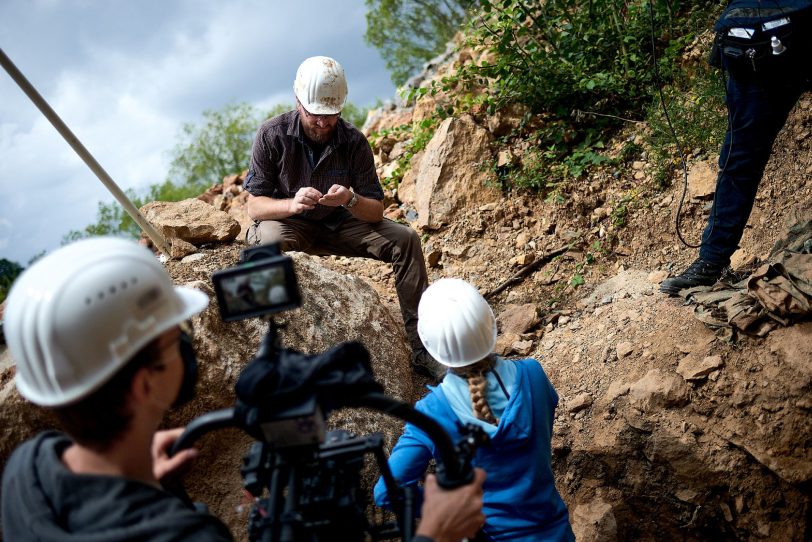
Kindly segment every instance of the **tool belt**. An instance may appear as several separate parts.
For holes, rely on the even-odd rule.
[[[812,64],[812,1],[765,2],[751,1],[733,1],[725,9],[715,27],[716,35],[710,57],[711,65],[724,69],[734,76],[770,75],[786,69],[795,69],[799,66]]]

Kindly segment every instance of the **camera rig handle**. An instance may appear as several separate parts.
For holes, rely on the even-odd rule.
[[[439,485],[446,489],[453,489],[467,484],[473,481],[474,471],[471,462],[476,446],[487,441],[487,435],[483,439],[477,432],[482,429],[463,428],[464,440],[456,447],[449,435],[441,425],[432,418],[418,411],[409,405],[380,393],[370,393],[358,399],[358,406],[364,406],[395,417],[412,424],[427,434],[436,445],[440,460],[437,466],[436,474]],[[471,430],[478,435],[471,436]]]
[[[178,439],[172,445],[168,453],[170,457],[174,456],[177,452],[190,447],[200,438],[207,433],[216,430],[233,427],[237,426],[234,414],[235,408],[231,407],[206,413],[192,420],[186,427],[184,431]]]
[[[462,429],[464,440],[456,446],[441,425],[430,417],[418,411],[411,406],[381,393],[368,393],[357,398],[347,407],[367,407],[397,418],[412,424],[426,433],[436,445],[440,459],[436,473],[440,486],[449,489],[456,488],[471,482],[474,474],[471,461],[474,452],[477,446],[487,441],[487,437],[475,426],[467,427]],[[231,427],[242,428],[240,422],[234,415],[235,408],[226,408],[201,415],[190,422],[182,434],[169,450],[170,457],[179,451],[192,446],[196,441],[208,432]]]

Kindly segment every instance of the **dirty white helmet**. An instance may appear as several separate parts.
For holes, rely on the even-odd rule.
[[[326,114],[330,115],[340,113],[344,106],[348,92],[347,84],[343,68],[336,60],[323,56],[316,56],[307,59],[299,66],[294,84],[294,91],[297,98],[308,113],[316,115]]]
[[[4,318],[5,336],[12,358],[16,363],[16,384],[21,395],[35,404],[46,406],[63,406],[84,398],[104,384],[143,347],[163,332],[204,309],[208,303],[208,297],[200,291],[174,286],[169,276],[150,251],[133,242],[115,238],[91,238],[63,247],[37,261],[16,280],[8,296]]]
[[[439,363],[449,367],[463,367],[477,362],[488,356],[495,346],[497,333],[496,322],[492,309],[475,287],[460,279],[444,278],[435,282],[423,293],[418,309],[418,333],[425,348]]]

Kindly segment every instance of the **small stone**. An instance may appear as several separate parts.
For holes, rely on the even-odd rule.
[[[516,238],[515,245],[517,249],[523,249],[529,240],[529,235],[525,232],[520,232]]]
[[[615,399],[628,393],[629,391],[629,385],[621,381],[615,381],[610,384],[606,395],[606,399],[610,402],[615,400]]]
[[[688,489],[682,489],[675,492],[675,497],[684,502],[692,503],[697,496],[698,496],[698,492]]]
[[[655,284],[659,284],[669,276],[669,272],[665,270],[655,270],[648,274],[647,280],[651,283]]]
[[[582,393],[567,402],[567,410],[571,413],[576,413],[590,407],[593,403],[593,399],[591,395],[587,393]]]
[[[616,349],[618,358],[623,358],[631,354],[635,349],[633,343],[624,341],[617,344]]]
[[[442,251],[438,250],[432,250],[426,257],[426,262],[429,268],[437,268],[441,259],[442,255]]]
[[[186,264],[196,262],[201,260],[206,257],[206,255],[202,253],[196,253],[185,257],[181,260],[181,263]]]
[[[519,266],[526,266],[532,263],[535,259],[533,253],[526,253],[517,256],[516,261]]]
[[[558,321],[558,324],[561,325],[565,325],[570,322],[571,318],[568,316],[561,316]]]
[[[533,342],[530,340],[524,340],[512,343],[511,347],[513,351],[519,355],[524,356],[528,355],[532,350]]]
[[[677,372],[687,381],[692,381],[705,379],[708,375],[724,366],[721,356],[708,356],[700,361],[689,355],[681,360],[677,368]]]

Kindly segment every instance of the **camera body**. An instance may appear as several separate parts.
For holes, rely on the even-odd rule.
[[[279,245],[264,245],[242,251],[239,265],[213,273],[212,279],[223,321],[233,321],[258,316],[266,316],[270,327],[254,359],[242,370],[235,387],[236,406],[207,413],[191,421],[170,450],[170,456],[187,447],[207,432],[230,427],[239,428],[257,440],[243,460],[241,471],[245,489],[254,497],[249,520],[249,540],[308,542],[387,540],[398,538],[410,540],[414,532],[416,488],[399,488],[388,464],[382,434],[355,436],[343,431],[327,431],[326,417],[333,409],[367,407],[413,424],[431,437],[438,449],[437,478],[441,487],[454,488],[473,480],[472,460],[476,447],[488,440],[481,428],[472,425],[461,428],[464,438],[456,445],[438,422],[404,403],[384,395],[382,386],[373,377],[369,353],[360,342],[343,342],[321,353],[308,354],[280,347],[272,314],[299,307],[302,302],[291,257],[280,254]],[[395,520],[380,521],[368,515],[370,498],[361,483],[364,458],[371,455],[391,497]]]
[[[301,305],[301,298],[291,258],[281,254],[277,243],[244,249],[240,256],[240,265],[215,272],[212,276],[212,280],[216,294],[221,317],[225,321],[234,321],[251,317],[268,315],[296,308]]]

